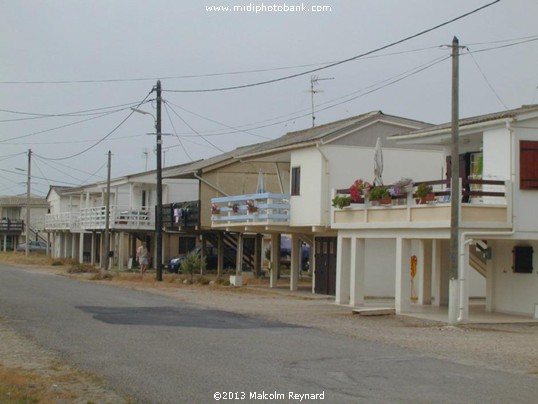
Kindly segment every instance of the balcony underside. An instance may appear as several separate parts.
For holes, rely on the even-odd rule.
[[[374,207],[366,209],[363,204],[341,209],[334,209],[332,228],[337,229],[358,229],[381,228],[450,228],[451,209],[449,204],[443,203],[428,205],[404,206]],[[460,228],[510,229],[512,225],[506,205],[493,205],[461,204],[460,223]]]

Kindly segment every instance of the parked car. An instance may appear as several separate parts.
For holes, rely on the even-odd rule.
[[[29,247],[29,251],[40,251],[45,252],[47,249],[47,245],[45,242],[39,241],[30,241]],[[17,245],[17,251],[26,251],[26,243],[22,243]]]
[[[280,261],[281,265],[290,267],[291,263],[291,241],[290,237],[286,236],[282,236],[281,241],[281,259]],[[310,266],[309,258],[310,256],[310,246],[305,243],[303,243],[301,247],[301,267],[303,271],[309,270]]]
[[[186,259],[188,254],[182,254],[175,257],[171,258],[167,264],[165,265],[165,269],[169,272],[175,273],[179,272],[182,262]],[[206,269],[216,269],[218,262],[218,256],[213,248],[209,247],[207,251],[205,256],[206,260]],[[235,267],[235,262],[233,262],[225,256],[224,259],[224,267]],[[201,252],[201,247],[197,247],[190,251],[194,252],[200,256]]]

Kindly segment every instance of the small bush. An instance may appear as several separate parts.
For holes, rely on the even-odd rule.
[[[193,251],[194,252],[189,253],[186,258],[181,264],[180,268],[183,273],[187,273],[190,274],[191,282],[192,284],[194,272],[201,269],[201,261],[200,257],[197,253]]]
[[[217,277],[219,278],[216,278],[215,283],[216,284],[224,286],[229,286],[230,284],[229,279],[221,277]]]
[[[208,285],[210,283],[210,279],[207,278],[202,276],[198,279],[198,283],[202,285]]]
[[[56,259],[51,261],[51,266],[61,266],[65,264],[60,260]]]
[[[114,276],[113,274],[109,272],[104,272],[100,271],[94,275],[91,279],[92,280],[111,280],[115,277]]]
[[[99,273],[100,271],[99,269],[89,264],[84,264],[79,263],[71,265],[67,272],[72,274],[77,273]]]

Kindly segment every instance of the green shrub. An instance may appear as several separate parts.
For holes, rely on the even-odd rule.
[[[182,273],[190,274],[190,277],[192,283],[193,279],[194,272],[200,270],[202,264],[201,261],[200,257],[196,252],[192,252],[187,255],[187,256],[185,260],[181,263],[181,268],[180,268]]]

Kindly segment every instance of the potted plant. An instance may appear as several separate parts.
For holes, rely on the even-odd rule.
[[[389,189],[385,186],[376,186],[372,188],[368,194],[368,198],[372,201],[376,201],[381,205],[386,205],[391,204],[392,200],[391,195]]]
[[[248,212],[252,214],[252,213],[256,213],[258,210],[257,206],[256,206],[252,200],[247,200],[246,203],[247,208]]]
[[[231,208],[233,212],[234,213],[238,213],[239,209],[239,204],[235,203],[234,204],[230,204],[229,207],[231,207]]]
[[[212,214],[220,214],[221,211],[220,210],[219,206],[215,204],[212,204],[211,207]]]
[[[401,178],[392,184],[390,191],[393,196],[400,195],[404,195],[411,191],[413,186],[413,180],[410,178]]]
[[[349,188],[350,195],[352,202],[359,203],[364,203],[364,197],[369,191],[373,186],[369,183],[361,179],[357,179]]]
[[[350,206],[352,199],[350,196],[344,195],[336,195],[332,200],[332,206],[341,209],[347,206]]]
[[[434,195],[432,186],[425,183],[422,183],[418,185],[415,195],[416,195],[418,199],[417,200],[419,204],[425,204],[434,200],[435,200],[435,193]]]

